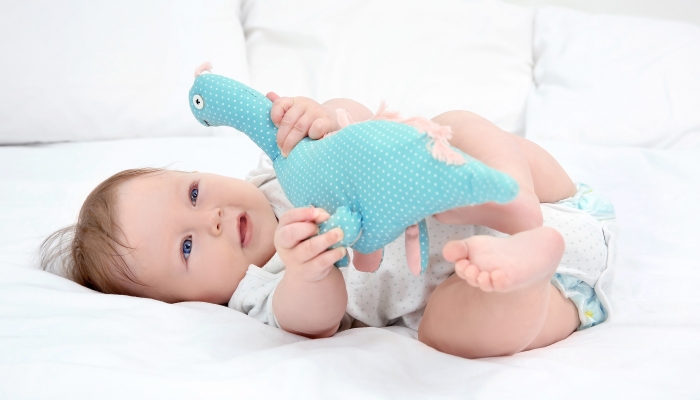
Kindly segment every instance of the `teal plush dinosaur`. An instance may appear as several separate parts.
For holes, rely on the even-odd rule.
[[[348,246],[355,250],[353,263],[358,270],[375,271],[381,260],[383,247],[406,233],[407,263],[414,274],[424,272],[428,265],[428,237],[425,217],[457,207],[492,202],[504,203],[516,198],[519,186],[510,176],[490,168],[448,144],[445,138],[429,134],[431,121],[418,119],[396,122],[389,120],[397,117],[383,112],[373,120],[351,124],[321,140],[303,139],[285,158],[276,144],[277,129],[270,118],[272,103],[262,94],[232,79],[209,73],[201,73],[211,67],[206,65],[197,70],[195,81],[189,93],[190,108],[197,120],[205,126],[230,126],[248,135],[271,159],[282,189],[295,207],[314,206],[323,208],[331,214],[330,219],[320,225],[320,234],[340,225],[344,233],[343,241],[337,245]],[[336,266],[347,266],[349,261],[346,255]]]

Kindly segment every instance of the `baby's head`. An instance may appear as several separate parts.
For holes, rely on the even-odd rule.
[[[105,293],[122,294],[158,299],[166,302],[202,301],[220,304],[227,303],[250,264],[262,266],[271,258],[275,251],[273,242],[277,221],[270,205],[261,191],[249,182],[217,175],[156,169],[125,170],[109,178],[92,191],[81,208],[77,224],[54,233],[44,243],[42,265],[45,269],[60,258],[69,277],[82,285]]]

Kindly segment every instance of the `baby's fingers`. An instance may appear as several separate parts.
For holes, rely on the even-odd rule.
[[[293,223],[279,227],[275,233],[274,244],[277,249],[292,249],[296,247],[305,240],[318,233],[318,226],[312,222],[295,222]]]
[[[308,222],[312,221],[318,224],[328,219],[330,216],[324,209],[311,206],[307,207],[294,208],[287,211],[279,218],[279,227],[296,222]]]
[[[303,272],[309,281],[315,281],[320,280],[326,277],[335,263],[344,257],[347,253],[347,249],[344,247],[339,247],[334,249],[328,250],[322,253],[305,263],[303,267]]]
[[[266,94],[266,96],[269,100],[273,102],[279,98],[280,98],[280,96],[274,92],[270,92]]]
[[[274,125],[279,128],[281,122],[285,114],[292,106],[294,102],[293,98],[287,97],[280,97],[271,91],[267,96],[273,103],[270,114],[270,117]],[[276,100],[271,100],[274,98]]]
[[[327,118],[319,118],[314,121],[309,129],[308,136],[313,139],[320,139],[330,132],[332,128],[332,122]]]
[[[292,124],[291,117],[289,123],[286,122],[287,117],[284,118],[278,131],[278,143],[282,143],[280,147],[283,155],[287,156],[297,144],[308,135],[311,126],[315,119],[315,116],[308,111],[301,115]],[[286,114],[296,116],[299,109],[295,108],[291,108]]]
[[[339,228],[335,228],[325,233],[308,239],[299,243],[293,250],[295,254],[295,258],[301,262],[305,263],[315,258],[326,251],[331,246],[339,242],[343,236],[343,231]]]

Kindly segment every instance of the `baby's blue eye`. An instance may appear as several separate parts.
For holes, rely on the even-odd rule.
[[[183,242],[182,247],[182,252],[185,259],[187,259],[188,258],[192,248],[192,241],[191,239],[187,239]]]
[[[198,196],[198,190],[197,188],[193,188],[190,192],[190,199],[193,205],[196,205],[196,201]]]

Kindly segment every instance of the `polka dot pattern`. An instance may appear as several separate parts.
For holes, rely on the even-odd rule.
[[[269,117],[272,104],[264,95],[235,80],[212,74],[204,74],[197,77],[189,93],[189,105],[194,116],[204,126],[229,126],[245,133],[273,160],[281,154],[276,142],[276,128]],[[197,108],[195,95],[199,95],[205,104],[201,109]]]
[[[287,158],[279,157],[274,162],[280,183],[293,205],[311,204],[331,211],[344,204],[362,216],[363,235],[352,247],[363,253],[369,254],[399,237],[407,227],[421,221],[424,217],[458,206],[478,204],[490,201],[507,202],[517,194],[517,184],[508,176],[492,169],[473,159],[463,166],[448,165],[433,158],[427,149],[430,139],[409,126],[387,121],[370,121],[352,125],[320,141],[304,139]]]
[[[331,247],[334,248],[343,246],[348,247],[352,246],[355,242],[360,237],[362,232],[361,223],[362,220],[360,215],[351,211],[348,207],[342,206],[336,209],[329,219],[320,225],[319,235],[325,233],[334,228],[339,227],[343,230],[344,235],[342,240]],[[334,264],[339,267],[345,267],[349,265],[349,259],[347,255]]]
[[[561,233],[565,241],[566,251],[562,257],[558,271],[573,276],[589,285],[593,286],[606,266],[607,256],[607,248],[603,234],[601,223],[589,213],[576,210],[569,206],[552,204],[543,204],[542,210],[544,225],[552,227]]]
[[[351,247],[367,255],[382,248],[402,235],[406,228],[421,221],[427,216],[460,206],[480,204],[491,201],[502,203],[512,200],[518,193],[517,183],[509,176],[493,169],[463,153],[466,163],[462,165],[449,165],[433,158],[428,148],[432,139],[408,125],[387,121],[368,121],[351,125],[321,140],[303,139],[286,158],[281,156],[276,144],[276,130],[269,117],[271,103],[265,96],[242,84],[218,75],[206,74],[197,77],[190,93],[190,108],[200,122],[211,125],[229,125],[245,133],[271,158],[281,186],[292,204],[297,207],[313,205],[332,213],[343,205],[355,216],[347,222],[360,225],[362,234]],[[428,237],[423,222],[420,236],[423,264],[427,266]],[[200,95],[205,105],[202,109],[195,108],[194,95]],[[355,237],[345,229],[355,229],[340,223],[346,237]]]

